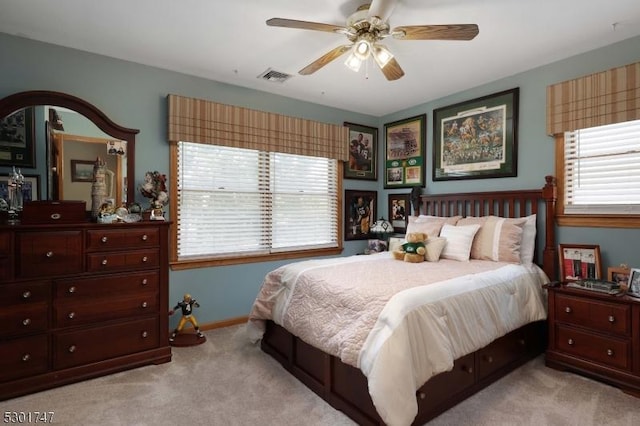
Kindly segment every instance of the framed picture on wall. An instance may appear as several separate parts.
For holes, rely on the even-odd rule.
[[[96,161],[78,160],[71,160],[71,178],[72,182],[93,182],[93,169]]]
[[[488,178],[512,177],[517,176],[517,135],[519,88],[509,90],[440,108],[434,110],[434,124],[433,181]]]
[[[349,128],[349,160],[344,165],[344,178],[348,179],[377,180],[377,161],[378,139],[378,129],[376,128],[345,122],[344,125]]]
[[[409,216],[411,211],[410,200],[410,194],[388,194],[389,219],[396,233],[406,233],[406,230]]]
[[[345,190],[345,223],[344,236],[345,240],[359,240],[368,239],[372,237],[370,229],[376,219],[377,191],[369,191]]]
[[[385,165],[384,188],[424,187],[425,183],[425,157],[426,113],[417,116],[385,124]]]
[[[6,117],[0,119],[0,166],[14,166],[22,168],[35,168],[34,121],[34,108],[24,108]]]

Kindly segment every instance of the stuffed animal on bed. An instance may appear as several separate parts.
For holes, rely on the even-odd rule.
[[[428,238],[427,234],[418,232],[407,233],[405,238],[407,242],[400,247],[402,248],[392,252],[393,257],[397,260],[402,260],[406,262],[415,263],[423,262],[425,259],[425,251],[426,253],[425,242]]]

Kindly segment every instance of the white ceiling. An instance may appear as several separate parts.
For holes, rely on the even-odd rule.
[[[297,75],[297,71],[332,49],[348,41],[343,35],[324,32],[266,26],[265,20],[275,17],[342,25],[364,0],[118,0],[98,1],[76,0],[0,0],[0,32],[73,48],[330,106],[377,116],[388,114],[590,50],[640,35],[640,0],[398,0],[389,20],[390,26],[411,25],[475,23],[479,26],[479,35],[471,41],[429,41],[385,39],[383,43],[390,49],[406,74],[398,81],[388,82],[373,62],[369,64],[368,71],[353,72],[344,66],[345,54],[310,76]],[[256,77],[269,68],[295,76],[284,83],[264,81]]]

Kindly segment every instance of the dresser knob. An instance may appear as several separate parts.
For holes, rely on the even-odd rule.
[[[423,392],[418,392],[418,397],[422,400],[424,400],[426,398],[426,394]]]
[[[608,356],[612,356],[614,355],[614,351],[610,349],[607,349],[607,354]]]
[[[612,315],[611,314],[608,318],[608,320],[610,323],[614,323],[615,321],[615,317]]]
[[[143,285],[147,285],[148,281],[145,277],[143,280],[142,278],[141,284]]]
[[[473,368],[471,367],[464,366],[463,365],[462,370],[470,374],[473,374]]]
[[[22,323],[24,326],[28,326],[32,323],[31,322],[30,318],[25,318],[22,322]]]
[[[76,289],[76,287],[74,286],[72,286],[68,288],[68,293],[72,294],[75,293]]]
[[[23,292],[22,297],[24,298],[22,299],[27,299],[31,297],[32,293],[31,292],[27,290],[28,291]]]
[[[148,337],[148,333],[147,331],[143,331],[141,335],[143,337],[141,338],[146,338]]]
[[[107,259],[103,259],[101,262],[102,265],[107,265],[108,261]]]
[[[54,253],[52,251],[48,251],[45,255],[48,259],[49,258],[53,257]]]
[[[145,233],[141,238],[143,241],[147,241],[148,237]]]
[[[518,342],[521,346],[525,346],[526,342],[525,339],[519,339]]]
[[[21,359],[22,359],[23,362],[25,362],[29,361],[31,357],[29,353],[27,353],[23,355]]]
[[[76,314],[74,313],[76,312],[71,312],[68,314],[68,318],[70,319],[74,319]]]
[[[76,347],[75,345],[71,345],[70,347],[69,345],[68,352],[70,353],[74,353],[76,351]]]
[[[493,362],[493,358],[492,356],[489,356],[485,357],[485,359],[488,363],[492,363]]]
[[[574,340],[570,338],[568,340],[568,344],[570,345],[574,345]]]
[[[148,261],[147,255],[146,257],[145,255],[142,259],[143,264],[144,263]]]
[[[101,239],[102,244],[103,243],[106,243],[108,241],[108,237],[107,236],[103,236]]]
[[[148,307],[148,303],[145,301],[146,302],[142,302],[141,306],[142,308],[146,308]]]
[[[567,306],[565,309],[566,314],[567,313],[571,313],[572,311],[571,307]]]

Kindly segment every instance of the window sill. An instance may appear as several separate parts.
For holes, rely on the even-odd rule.
[[[308,258],[321,256],[338,255],[342,253],[343,247],[336,247],[334,248],[329,248],[300,251],[248,256],[229,257],[216,259],[217,258],[203,258],[195,260],[171,261],[170,266],[173,271],[191,269],[233,265],[255,263],[270,261],[293,259]]]
[[[556,222],[558,226],[589,227],[616,228],[636,228],[640,227],[640,215],[563,215],[561,214],[556,216]]]

